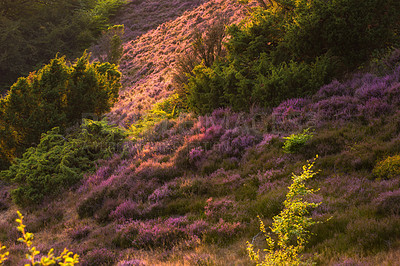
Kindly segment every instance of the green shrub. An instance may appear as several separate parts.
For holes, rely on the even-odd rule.
[[[192,76],[192,72],[195,67],[203,62],[204,66],[211,67],[215,61],[219,60],[227,53],[223,46],[223,40],[226,34],[225,30],[227,21],[225,17],[218,18],[209,29],[203,34],[198,31],[195,32],[194,40],[190,49],[182,56],[178,59],[173,76],[173,81],[180,98],[186,103],[187,91],[185,86],[188,82],[190,76]]]
[[[389,178],[389,179],[394,177],[400,175],[400,155],[396,155],[394,156],[390,156],[383,160],[377,163],[373,170],[373,173],[375,177],[384,179]]]
[[[129,133],[132,139],[135,139],[143,135],[146,131],[153,129],[156,124],[168,119],[176,118],[179,114],[180,110],[179,102],[177,94],[174,94],[160,102],[155,104],[152,109],[147,112],[142,118],[135,123],[131,125],[129,129]]]
[[[21,78],[14,84],[6,97],[0,99],[0,154],[11,161],[15,156],[19,156],[29,147],[38,144],[41,134],[55,127],[59,127],[62,131],[80,121],[85,113],[94,114],[99,116],[110,110],[118,97],[118,92],[121,86],[120,81],[121,75],[116,66],[109,63],[89,63],[89,57],[86,53],[71,66],[63,57],[57,57],[37,72],[26,78]]]
[[[55,128],[43,135],[38,146],[29,148],[22,157],[17,159],[8,170],[2,172],[2,177],[9,181],[18,185],[16,189],[11,192],[14,201],[20,205],[28,205],[40,203],[45,196],[55,195],[68,188],[80,181],[84,172],[90,171],[94,169],[96,160],[109,157],[117,151],[120,151],[126,134],[120,129],[108,125],[106,121],[95,122],[90,120],[85,120],[79,132],[65,137],[60,134],[59,128]]]
[[[212,68],[204,65],[200,64],[192,70],[193,75],[189,78],[187,88],[188,93],[187,98],[189,109],[195,112],[200,114],[209,113],[218,107],[222,107],[227,106],[227,102],[224,98],[224,86],[225,80],[223,76],[222,69],[216,66]]]
[[[287,137],[284,137],[285,140],[283,148],[284,152],[289,153],[295,153],[297,152],[305,146],[306,142],[312,138],[312,133],[309,133],[309,129],[305,129],[302,133],[297,134],[293,134]]]
[[[293,182],[290,187],[283,204],[284,208],[279,215],[273,217],[271,232],[277,236],[277,240],[273,239],[270,234],[267,234],[264,224],[260,218],[260,230],[266,237],[268,247],[264,258],[260,260],[259,252],[255,252],[253,245],[247,242],[247,248],[250,258],[259,265],[302,265],[302,253],[310,235],[308,228],[316,223],[313,219],[307,216],[310,208],[314,208],[320,205],[320,203],[311,203],[306,201],[304,197],[312,194],[316,191],[306,187],[305,182],[317,174],[312,170],[314,162],[304,166],[302,175],[293,174],[292,178]]]
[[[210,65],[201,64],[194,68],[187,83],[189,108],[198,113],[205,114],[218,107],[230,106],[235,110],[247,110],[254,104],[266,107],[272,107],[289,98],[300,97],[313,94],[324,84],[330,82],[333,77],[340,76],[368,61],[374,52],[387,46],[399,44],[398,32],[399,28],[400,3],[393,0],[377,0],[363,1],[361,5],[358,0],[334,1],[317,0],[315,1],[279,0],[271,2],[268,8],[265,1],[259,1],[265,8],[255,8],[249,17],[240,24],[228,27],[229,38],[227,45],[228,55]]]

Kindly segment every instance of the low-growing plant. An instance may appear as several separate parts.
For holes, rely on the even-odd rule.
[[[122,150],[122,146],[125,139],[125,132],[121,129],[108,125],[106,121],[97,121],[85,120],[79,131],[66,137],[61,134],[59,128],[55,128],[43,135],[38,146],[29,148],[24,154],[22,158],[16,159],[12,166],[7,171],[1,172],[1,177],[19,186],[11,192],[12,198],[18,205],[26,205],[37,204],[41,202],[45,196],[52,196],[72,186],[82,179],[83,173],[94,170],[96,160],[108,158],[116,152]]]
[[[87,226],[79,226],[72,229],[68,232],[69,237],[73,240],[78,241],[79,241],[85,238],[89,235],[91,231],[91,227]]]
[[[284,152],[289,153],[295,153],[299,151],[306,143],[306,142],[312,138],[313,134],[311,133],[309,128],[306,129],[302,131],[304,132],[297,134],[293,134],[287,137],[284,137],[285,140],[283,148]]]
[[[63,252],[58,256],[54,256],[54,249],[50,249],[47,256],[42,256],[40,260],[37,260],[35,257],[40,254],[40,251],[36,249],[32,242],[34,238],[34,234],[25,231],[25,227],[26,227],[23,223],[23,215],[17,210],[18,218],[16,221],[18,224],[17,230],[22,234],[22,237],[17,240],[23,243],[28,247],[29,253],[26,254],[26,257],[29,261],[31,263],[26,265],[37,265],[46,266],[51,265],[72,266],[79,263],[79,255],[69,251],[65,248]],[[8,258],[9,252],[3,252],[7,248],[0,245],[0,264],[4,263]]]
[[[400,155],[396,155],[394,156],[390,156],[383,160],[377,163],[373,170],[373,173],[375,177],[386,179],[384,178],[392,178],[396,176],[400,175]]]
[[[145,132],[153,129],[155,125],[167,119],[171,119],[177,117],[179,113],[179,109],[180,105],[178,97],[175,93],[166,99],[154,105],[152,109],[147,112],[143,117],[136,122],[130,126],[129,131],[131,138],[135,140],[141,136]]]
[[[6,246],[2,246],[1,242],[0,244],[0,265],[6,261],[8,259],[9,253],[10,252],[6,251]]]
[[[114,244],[119,247],[132,247],[144,249],[148,249],[161,247],[165,249],[171,249],[173,246],[182,241],[189,238],[190,234],[187,227],[188,221],[186,215],[174,218],[162,219],[161,218],[144,221],[137,220],[133,221],[131,220],[119,226],[117,233],[113,240]]]
[[[95,249],[88,252],[86,256],[82,259],[81,264],[82,266],[86,266],[99,265],[99,266],[104,265],[113,265],[117,258],[117,255],[113,252],[112,251],[105,248],[101,248],[99,249]]]
[[[309,227],[316,223],[311,217],[307,217],[310,208],[315,208],[322,203],[316,203],[308,202],[305,197],[312,194],[316,191],[307,187],[305,182],[318,173],[312,171],[315,161],[303,166],[303,171],[301,175],[292,175],[293,182],[289,188],[284,204],[284,208],[279,215],[273,217],[273,222],[270,228],[272,233],[276,235],[277,239],[272,238],[271,234],[266,231],[264,224],[260,218],[260,230],[265,235],[268,246],[264,251],[266,252],[264,259],[260,259],[259,251],[255,252],[253,244],[247,242],[247,248],[250,259],[260,265],[301,265],[303,258],[301,254],[304,250],[310,236]]]
[[[400,213],[400,190],[393,190],[395,191],[390,191],[382,193],[375,199],[373,203],[374,203],[376,210],[378,214],[388,215],[399,215]]]
[[[204,242],[209,243],[221,245],[225,245],[230,243],[239,236],[243,231],[243,227],[245,226],[239,222],[229,222],[225,221],[221,218],[218,223],[215,224],[211,226],[209,230],[205,232],[204,237]]]

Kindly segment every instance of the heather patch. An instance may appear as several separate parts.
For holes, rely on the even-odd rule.
[[[89,251],[81,262],[81,265],[89,266],[92,265],[111,265],[115,262],[117,258],[116,254],[112,251],[105,248],[99,248],[101,249],[96,249]]]
[[[117,228],[117,235],[114,240],[114,242],[117,246],[126,247],[132,246],[138,248],[145,248],[145,249],[161,247],[169,249],[173,247],[173,245],[189,237],[189,235],[186,226],[188,222],[187,217],[183,216],[175,218],[169,218],[164,220],[159,218],[154,220],[142,221],[128,221]]]

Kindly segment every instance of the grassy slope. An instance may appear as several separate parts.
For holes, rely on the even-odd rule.
[[[400,101],[399,69],[392,68],[379,77],[369,74],[359,74],[342,83],[336,81],[324,87],[311,99],[288,100],[272,112],[254,110],[249,114],[235,114],[228,110],[218,110],[208,117],[195,118],[189,115],[159,124],[156,129],[145,133],[140,141],[123,157],[117,154],[111,159],[100,164],[97,172],[87,177],[77,190],[67,192],[58,199],[26,214],[27,229],[35,233],[38,249],[45,251],[52,247],[59,251],[66,247],[78,252],[89,265],[98,265],[99,258],[107,264],[134,265],[192,265],[203,263],[222,265],[249,265],[244,243],[258,233],[257,214],[269,223],[272,217],[279,212],[292,172],[299,172],[303,164],[318,153],[320,157],[315,167],[322,171],[311,183],[311,187],[322,188],[315,197],[315,201],[322,200],[323,204],[313,212],[313,217],[324,222],[311,229],[316,234],[310,239],[309,254],[318,253],[317,260],[321,265],[395,265],[399,259],[400,222],[398,202],[400,182],[398,176],[387,179],[376,179],[371,173],[378,161],[400,152],[400,123],[398,110]],[[236,12],[230,1],[211,1],[125,44],[125,54],[121,66],[125,76],[125,90],[110,117],[122,124],[132,121],[139,105],[147,109],[156,101],[172,93],[167,89],[175,58],[190,42],[190,30],[202,14],[221,12]],[[0,195],[9,209],[0,213],[0,240],[7,239],[14,265],[24,251],[19,244],[13,243],[18,235],[15,230],[10,230],[16,207],[10,204],[5,191],[0,191]],[[283,137],[307,127],[314,128],[314,138],[296,154],[287,154],[282,151]],[[137,219],[144,222],[137,224],[125,218]],[[205,20],[198,26],[205,27],[211,21]],[[256,238],[256,243],[262,248],[262,241]],[[225,11],[218,5],[227,5]]]
[[[245,13],[235,1],[223,1],[219,0],[209,1],[184,1],[180,0],[170,1],[153,1],[145,1],[143,7],[136,5],[137,0],[132,2],[128,11],[115,22],[125,24],[127,41],[124,45],[124,54],[121,61],[120,68],[124,76],[123,84],[126,89],[120,93],[121,98],[110,114],[111,119],[121,125],[128,125],[134,121],[137,114],[141,113],[155,103],[171,94],[173,89],[171,82],[172,75],[177,58],[181,55],[190,47],[195,30],[204,31],[219,18],[226,16],[230,22],[238,21]],[[182,12],[183,7],[187,8],[203,2],[207,2],[195,9],[184,13],[175,19],[176,15]],[[141,30],[137,30],[136,22],[140,16]],[[148,16],[142,16],[142,12],[148,12],[150,9],[153,13]],[[158,22],[167,21],[157,27],[154,21]],[[147,28],[152,29],[144,33]],[[145,34],[138,36],[141,32]],[[130,14],[130,10],[135,11]],[[133,27],[133,31],[128,30]]]

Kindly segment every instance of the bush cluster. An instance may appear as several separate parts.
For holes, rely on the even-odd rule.
[[[390,156],[383,160],[377,163],[373,170],[373,173],[375,177],[386,179],[389,178],[389,179],[394,177],[400,175],[400,155],[396,155],[394,156]]]
[[[59,127],[62,131],[80,121],[85,114],[99,116],[109,110],[118,98],[118,92],[121,86],[120,82],[121,74],[115,65],[108,63],[89,63],[89,55],[85,54],[73,64],[68,63],[64,57],[57,57],[39,71],[31,73],[28,78],[20,78],[11,88],[7,95],[0,99],[0,169],[4,169],[16,156],[20,156],[26,148],[38,144],[41,134],[55,127]]]
[[[287,137],[284,137],[285,141],[284,144],[283,149],[285,153],[293,153],[297,152],[302,148],[305,146],[306,142],[312,138],[312,133],[309,133],[309,129],[305,129],[302,133],[297,134],[293,134]]]
[[[14,201],[20,205],[27,205],[40,203],[46,195],[54,195],[70,187],[78,182],[82,177],[84,172],[93,170],[95,165],[96,160],[106,158],[121,150],[125,135],[122,130],[108,125],[106,121],[101,121],[97,122],[89,120],[85,120],[81,127],[80,131],[64,137],[60,132],[59,128],[55,128],[43,135],[38,146],[29,148],[23,155],[22,158],[18,158],[8,170],[1,172],[3,178],[19,186],[11,192]]]
[[[400,13],[400,5],[397,1],[389,0],[381,1],[377,0],[365,1],[360,4],[358,0],[342,1],[332,1],[318,0],[314,1],[276,0],[269,6],[255,8],[248,19],[241,24],[230,26],[228,30],[229,40],[227,44],[228,56],[215,60],[212,66],[201,64],[194,67],[186,87],[190,109],[198,113],[207,113],[218,107],[229,106],[236,110],[247,110],[253,103],[266,107],[276,106],[285,99],[311,95],[334,77],[352,70],[368,60],[375,50],[398,44],[398,17]]]

